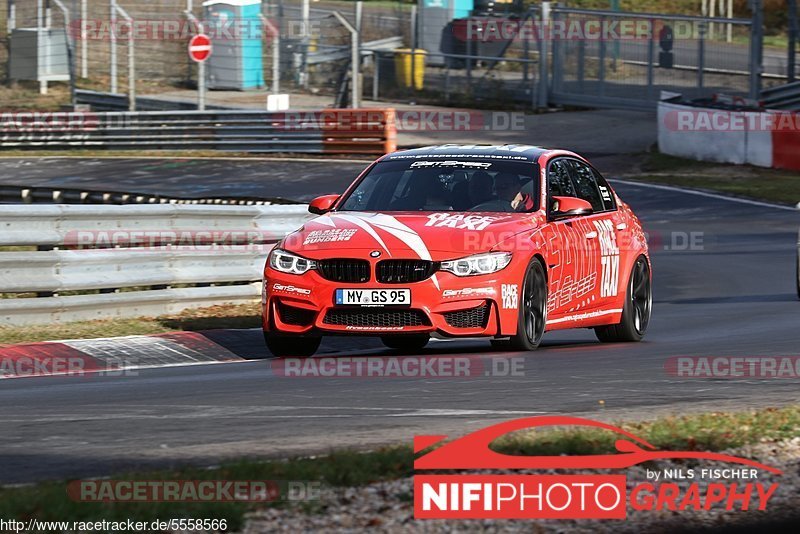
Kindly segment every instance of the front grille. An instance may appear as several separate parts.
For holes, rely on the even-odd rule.
[[[435,270],[435,266],[433,262],[424,260],[385,260],[378,263],[376,273],[378,281],[382,283],[411,283],[425,280],[431,276]]]
[[[335,282],[358,283],[363,283],[368,281],[370,277],[370,265],[368,261],[355,259],[330,259],[318,261],[318,269],[322,277]]]
[[[489,314],[489,305],[485,303],[473,308],[448,312],[443,313],[446,322],[451,326],[457,328],[485,328],[488,322]]]
[[[307,326],[313,323],[316,316],[317,311],[297,307],[278,302],[278,310],[281,321],[287,324],[299,326]]]
[[[420,326],[431,326],[430,319],[420,310],[382,310],[374,309],[370,310],[358,309],[330,309],[323,320],[324,324],[344,326],[367,327],[397,327]]]

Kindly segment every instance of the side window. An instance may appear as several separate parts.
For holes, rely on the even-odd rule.
[[[570,164],[573,170],[573,176],[576,192],[576,196],[590,203],[595,212],[601,212],[607,209],[600,191],[596,182],[594,173],[590,167],[578,161],[572,160]]]
[[[571,179],[567,161],[563,159],[559,159],[550,163],[548,170],[548,191],[550,200],[555,196],[569,196],[573,197],[577,196]]]
[[[593,169],[592,170],[599,190],[605,206],[605,210],[614,210],[617,208],[613,193],[605,178],[600,173]]]

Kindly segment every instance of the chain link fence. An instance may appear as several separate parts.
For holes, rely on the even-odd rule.
[[[784,82],[787,75],[786,57],[773,49],[760,51],[763,25],[759,20],[587,10],[548,4],[548,17],[540,3],[523,9],[520,4],[477,3],[472,11],[439,13],[434,18],[428,8],[402,0],[356,2],[337,0],[311,1],[306,21],[302,0],[263,0],[257,25],[239,29],[260,42],[258,60],[261,77],[250,100],[220,93],[216,105],[264,104],[264,92],[279,89],[281,93],[321,95],[326,105],[347,106],[353,57],[350,24],[358,30],[359,85],[364,99],[497,108],[532,108],[552,104],[587,106],[651,107],[662,90],[681,92],[691,99],[717,93],[758,97],[763,75],[767,85]],[[194,101],[191,91],[197,87],[198,66],[188,58],[187,42],[199,29],[192,16],[212,35],[218,58],[227,43],[216,36],[200,0],[0,0],[0,73],[5,81],[11,80],[10,29],[22,33],[44,27],[51,42],[45,54],[47,63],[57,71],[50,80],[69,79],[61,67],[71,62],[76,88]],[[36,57],[36,39],[14,38],[18,66]],[[620,29],[598,36],[588,35],[588,28],[633,27],[633,33]],[[66,38],[73,43],[71,58],[67,55]],[[425,48],[424,57],[409,50]],[[334,10],[342,14],[346,23],[334,17]]]

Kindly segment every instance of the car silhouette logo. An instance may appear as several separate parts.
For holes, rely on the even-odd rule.
[[[778,474],[783,474],[779,469],[744,458],[705,451],[661,451],[643,439],[616,426],[588,419],[568,416],[539,416],[513,420],[490,426],[444,444],[417,458],[414,463],[414,468],[419,470],[444,469],[464,470],[473,469],[625,469],[648,461],[672,459],[701,459],[746,465]],[[627,439],[619,439],[615,441],[616,454],[557,456],[519,456],[500,453],[490,449],[490,444],[498,438],[508,433],[542,426],[572,426],[600,428],[612,431]],[[414,452],[418,453],[448,439],[444,434],[414,437]]]

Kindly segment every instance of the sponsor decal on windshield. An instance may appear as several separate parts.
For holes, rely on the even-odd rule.
[[[446,160],[448,161],[419,161],[413,162],[410,166],[410,168],[454,168],[452,167],[468,168],[487,169],[492,166],[492,162],[476,162],[454,161]]]

